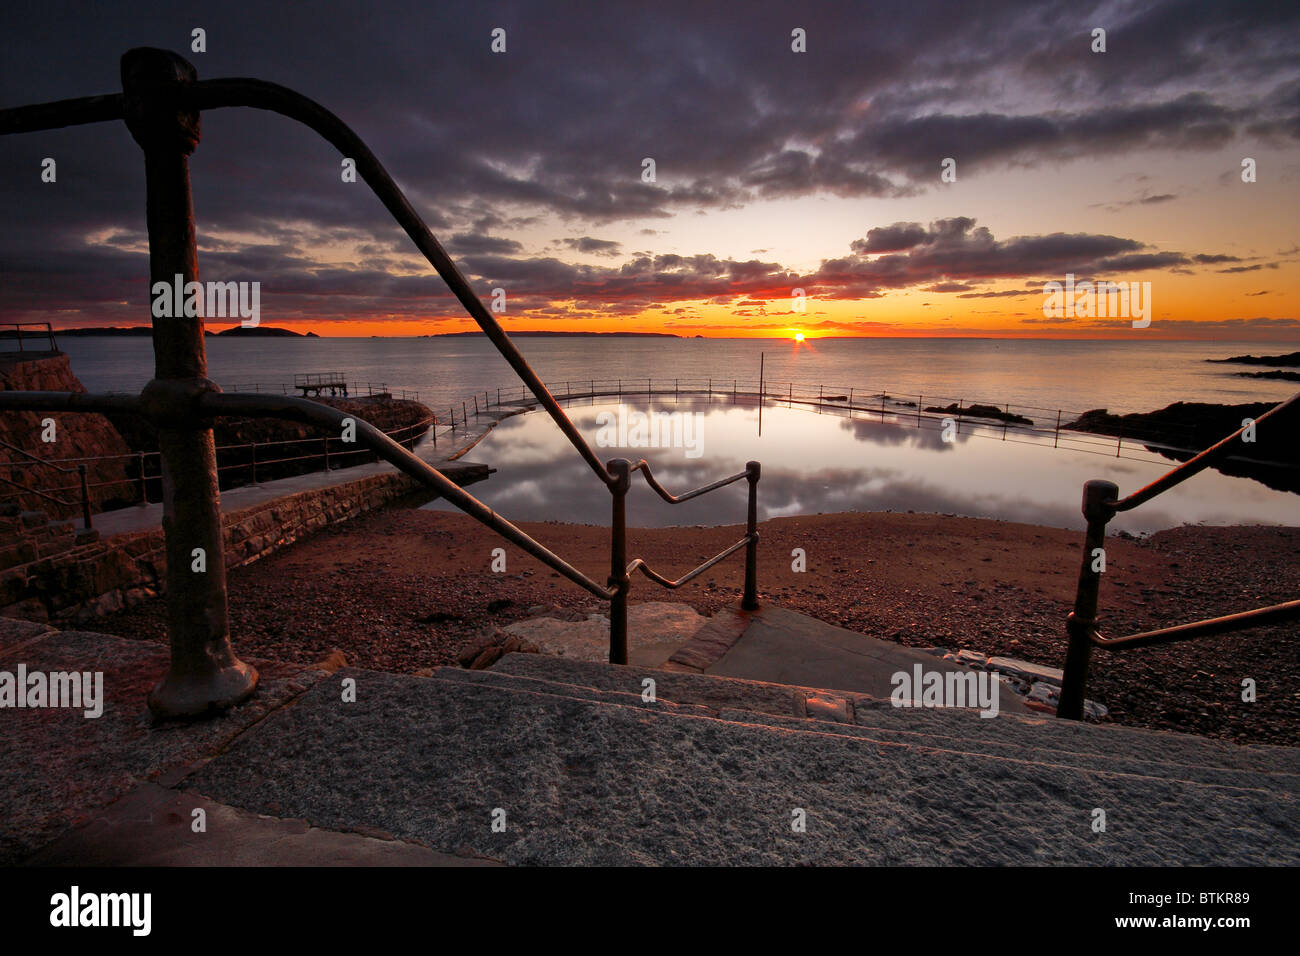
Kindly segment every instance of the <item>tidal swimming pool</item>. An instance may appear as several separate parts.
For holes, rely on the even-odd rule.
[[[759,518],[856,511],[914,511],[991,518],[1066,528],[1083,528],[1080,504],[1083,482],[1094,478],[1114,481],[1124,496],[1158,477],[1177,463],[1137,444],[1125,444],[1118,458],[1114,439],[1065,433],[1056,448],[1053,435],[967,420],[945,430],[939,417],[918,419],[900,409],[884,415],[769,403],[762,408],[761,435],[757,405],[644,400],[574,405],[566,410],[602,460],[647,458],[657,478],[670,492],[680,493],[742,470],[750,459],[763,464],[758,491]],[[466,457],[497,469],[491,478],[468,489],[508,519],[608,525],[611,497],[544,412],[530,412],[502,420]],[[1109,528],[1140,534],[1185,524],[1296,524],[1300,516],[1300,496],[1271,489],[1258,482],[1207,470],[1133,511],[1116,516]],[[631,527],[743,524],[747,484],[743,481],[677,506],[664,503],[635,474],[626,504]],[[456,510],[439,499],[424,506],[433,510]]]

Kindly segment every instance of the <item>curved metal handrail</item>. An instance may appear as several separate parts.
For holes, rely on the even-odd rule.
[[[1091,629],[1089,637],[1094,645],[1111,650],[1159,644],[1198,637],[1231,632],[1300,618],[1300,599],[1279,604],[1223,616],[1115,638],[1104,638],[1096,628]]]
[[[609,601],[617,590],[604,587],[562,559],[512,523],[457,485],[434,467],[408,451],[372,424],[353,415],[307,399],[243,394],[207,393],[198,398],[198,410],[208,415],[233,415],[259,413],[321,426],[342,428],[345,420],[355,422],[355,434],[360,442],[405,473],[434,489],[456,507],[594,595]]]
[[[629,571],[636,568],[667,587],[676,587],[748,544],[743,608],[757,608],[756,569],[758,462],[749,462],[746,471],[676,497],[653,478],[645,461],[638,463],[652,489],[669,503],[680,503],[745,477],[750,483],[746,538],[682,578],[671,582],[639,562],[627,563],[624,501],[632,466],[621,458],[604,465],[470,285],[384,167],[355,131],[322,105],[284,86],[256,79],[235,78],[198,81],[193,66],[169,51],[140,48],[126,52],[122,61],[124,94],[82,98],[0,111],[0,135],[122,119],[150,158],[167,165],[176,182],[146,176],[149,190],[151,267],[166,259],[163,275],[194,266],[195,249],[186,157],[198,142],[199,118],[204,110],[239,106],[273,111],[307,125],[354,163],[358,172],[614,498],[614,537],[609,585],[604,587],[563,560],[363,419],[306,399],[207,391],[201,336],[182,335],[161,345],[155,323],[156,395],[135,397],[33,392],[16,401],[0,395],[0,408],[47,410],[161,412],[158,403],[177,393],[187,400],[188,409],[167,412],[181,422],[194,422],[220,415],[259,414],[336,427],[352,420],[358,441],[407,474],[435,489],[450,503],[594,595],[611,601],[611,662],[626,663],[626,611]],[[151,706],[168,714],[197,713],[220,699],[223,706],[248,696],[256,682],[256,674],[233,658],[224,629],[224,582],[218,575],[213,584],[187,589],[177,606],[220,605],[222,611],[173,643],[172,670],[151,698]],[[201,480],[196,480],[187,499],[189,517],[209,537],[220,535]],[[230,670],[238,693],[212,685],[216,698],[198,701],[190,688],[196,674],[206,681]],[[168,581],[175,586],[191,580],[182,576]],[[163,252],[155,257],[155,238]]]
[[[332,428],[342,428],[345,420],[354,421],[357,440],[405,473],[431,487],[455,506],[594,595],[607,600],[613,597],[615,590],[601,585],[566,562],[530,536],[454,483],[434,467],[413,454],[369,422],[340,410],[306,399],[258,394],[208,392],[197,399],[197,410],[207,416],[261,414]],[[138,396],[28,391],[8,391],[0,395],[0,408],[11,410],[61,410],[85,412],[141,412],[143,404]]]
[[[415,244],[484,333],[528,387],[601,482],[609,486],[614,480],[547,388],[475,292],[379,160],[358,135],[335,114],[309,98],[279,84],[248,78],[200,80],[187,87],[183,104],[195,110],[242,106],[275,112],[305,124],[355,163],[357,172]]]
[[[278,113],[308,126],[347,157],[355,160],[358,173],[420,250],[473,319],[531,391],[599,479],[609,487],[614,480],[499,323],[486,308],[383,165],[355,131],[332,112],[307,97],[279,84],[248,78],[200,80],[179,89],[177,107],[198,111],[228,107],[249,107]],[[0,111],[0,135],[86,124],[125,118],[125,99],[122,93],[102,96],[85,97]]]
[[[1101,573],[1105,568],[1094,563],[1098,550],[1104,555],[1107,524],[1117,513],[1130,510],[1170,489],[1224,458],[1247,429],[1300,408],[1300,392],[1137,491],[1120,499],[1117,486],[1109,481],[1096,480],[1085,483],[1082,509],[1087,525],[1074,609],[1067,619],[1068,644],[1057,716],[1078,720],[1083,718],[1084,694],[1092,646],[1114,651],[1242,630],[1277,622],[1300,618],[1300,600],[1116,638],[1104,638],[1094,626],[1098,612]]]

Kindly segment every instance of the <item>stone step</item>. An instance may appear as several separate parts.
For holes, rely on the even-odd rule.
[[[464,681],[342,669],[261,721],[186,779],[183,786],[224,804],[335,829],[371,827],[439,851],[525,864],[1077,864],[1098,865],[1293,864],[1300,862],[1300,825],[1294,795],[1124,774],[709,717]],[[340,681],[355,680],[356,701],[345,701]],[[1106,831],[1093,832],[1096,807],[1106,811]]]
[[[1300,775],[1273,770],[1249,769],[1234,765],[1191,763],[1174,759],[1160,760],[1130,756],[1121,748],[1095,746],[1089,749],[1063,749],[1052,746],[1032,720],[1020,723],[1016,732],[991,739],[978,728],[946,711],[917,729],[911,716],[921,713],[858,695],[857,704],[842,708],[854,720],[850,723],[823,717],[808,706],[807,694],[823,701],[846,701],[829,692],[790,687],[784,688],[787,706],[783,714],[778,706],[766,711],[750,709],[742,688],[734,688],[726,695],[733,703],[725,704],[721,693],[711,697],[719,706],[687,704],[667,698],[656,685],[657,703],[646,702],[639,693],[606,690],[492,670],[471,671],[448,667],[434,670],[433,679],[482,684],[508,690],[518,690],[646,708],[667,708],[677,713],[705,716],[740,723],[757,723],[811,733],[836,734],[903,745],[1110,772],[1230,787],[1300,793]],[[777,698],[764,687],[760,703]],[[866,702],[870,705],[859,721],[857,713]]]
[[[786,716],[796,713],[795,694],[821,693],[850,699],[855,724],[968,740],[1026,746],[1023,728],[1034,727],[1036,746],[1064,753],[1101,756],[1118,751],[1147,763],[1242,769],[1249,772],[1300,775],[1300,748],[1241,745],[1183,734],[1061,720],[1048,716],[1003,713],[989,720],[968,709],[894,708],[888,700],[857,693],[631,667],[592,663],[532,654],[513,654],[503,657],[491,671],[574,685],[639,694],[645,676],[654,677],[659,698],[671,701]]]

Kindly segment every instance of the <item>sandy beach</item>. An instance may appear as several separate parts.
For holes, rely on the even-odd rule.
[[[502,541],[467,517],[394,506],[326,530],[229,575],[232,639],[240,655],[308,662],[339,649],[357,666],[407,672],[454,662],[456,651],[486,627],[506,626],[541,604],[597,613],[603,604],[508,545],[506,572],[490,571],[491,553]],[[1072,605],[1082,533],[1010,522],[914,513],[852,513],[775,519],[760,525],[759,596],[854,630],[910,646],[978,650],[1060,667],[1065,655],[1064,621]],[[1087,695],[1110,709],[1108,720],[1127,725],[1183,731],[1248,743],[1300,743],[1300,647],[1292,624],[1116,654],[1095,651]],[[1291,600],[1300,588],[1300,527],[1182,527],[1143,539],[1109,538],[1100,627],[1110,636]],[[628,551],[674,577],[738,538],[739,527],[631,529]],[[733,558],[673,593],[636,577],[632,601],[684,601],[705,615],[738,601],[744,563]],[[609,573],[607,527],[529,522],[523,529],[598,580]],[[164,604],[156,600],[105,619],[99,629],[128,636],[164,641]],[[1257,681],[1257,702],[1241,702],[1243,678]],[[791,551],[799,547],[807,553],[807,571],[793,572]]]

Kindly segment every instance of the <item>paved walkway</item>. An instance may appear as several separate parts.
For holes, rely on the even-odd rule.
[[[344,468],[315,472],[221,491],[221,509],[224,514],[238,512],[258,504],[306,491],[335,486],[377,475],[394,473],[398,470],[385,460]],[[464,460],[462,456],[476,445],[501,419],[518,413],[518,409],[486,411],[471,420],[469,428],[462,428],[454,434],[441,435],[437,449],[427,436],[414,450],[415,455],[432,465],[457,484],[464,485],[488,477],[489,466]],[[103,537],[161,527],[163,505],[158,502],[96,514],[92,523]]]

